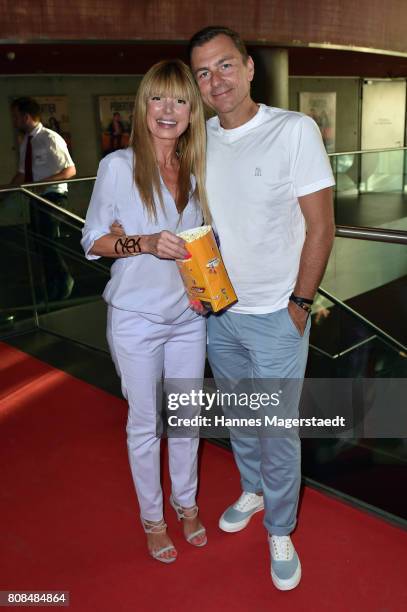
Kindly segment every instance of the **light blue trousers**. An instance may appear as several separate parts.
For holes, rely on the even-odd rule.
[[[272,313],[259,315],[224,312],[219,315],[211,315],[208,320],[208,358],[216,381],[227,380],[254,379],[254,387],[256,380],[275,379],[303,379],[307,360],[309,339],[310,319],[308,321],[304,335],[301,337],[290,316],[287,307]],[[262,436],[242,437],[231,435],[231,441],[235,459],[240,472],[242,489],[248,492],[263,492],[265,507],[264,524],[269,533],[275,535],[287,535],[295,528],[301,477],[301,447],[298,432],[291,428],[287,437],[266,437]],[[290,406],[290,416],[298,416],[298,400],[295,406]]]

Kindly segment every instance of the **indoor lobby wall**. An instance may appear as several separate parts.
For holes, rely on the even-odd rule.
[[[0,112],[2,119],[2,137],[0,141],[0,184],[6,184],[15,173],[18,156],[15,135],[11,121],[9,106],[11,99],[21,96],[67,96],[72,140],[72,155],[77,168],[77,177],[95,175],[101,155],[101,132],[99,123],[98,104],[97,97],[102,95],[135,94],[141,77],[137,75],[119,76],[60,76],[42,75],[20,76],[10,77],[0,77]]]
[[[299,77],[293,76],[289,78],[289,98],[290,110],[299,111],[299,98],[300,92],[336,92],[336,138],[335,151],[339,152],[344,151],[351,151],[358,150],[360,145],[360,87],[361,79],[357,78],[307,77]]]
[[[95,174],[101,155],[101,139],[98,112],[97,97],[101,95],[132,94],[136,92],[141,77],[137,75],[117,76],[32,75],[28,76],[0,76],[0,111],[3,118],[3,136],[0,142],[0,184],[5,184],[15,172],[17,160],[16,142],[9,111],[9,103],[13,98],[24,95],[53,96],[60,95],[67,96],[72,138],[72,154],[77,167],[77,176],[87,176]],[[290,110],[299,110],[299,91],[333,91],[337,92],[337,102],[336,151],[356,150],[359,145],[359,78],[323,78],[291,77],[289,82],[290,92]]]

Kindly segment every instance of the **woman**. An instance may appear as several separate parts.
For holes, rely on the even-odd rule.
[[[152,67],[142,80],[135,101],[130,148],[112,153],[101,161],[84,228],[82,244],[88,259],[104,256],[116,258],[111,271],[111,278],[103,294],[108,306],[107,335],[111,353],[121,380],[123,393],[129,404],[127,431],[129,459],[140,506],[142,523],[146,532],[150,554],[159,561],[169,563],[175,561],[177,553],[166,531],[160,477],[160,439],[156,436],[157,419],[161,407],[156,385],[163,379],[202,379],[205,359],[205,320],[190,308],[175,261],[189,256],[184,243],[175,233],[201,225],[203,216],[207,222],[209,216],[204,186],[205,150],[205,126],[201,98],[191,73],[183,61],[162,61]],[[205,530],[199,520],[195,499],[197,483],[197,458],[198,438],[169,438],[169,465],[172,484],[171,504],[183,522],[184,535],[191,544],[201,547],[207,543]],[[115,220],[122,225],[126,236],[119,237],[109,229]]]

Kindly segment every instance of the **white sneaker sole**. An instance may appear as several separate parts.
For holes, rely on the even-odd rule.
[[[286,591],[291,590],[297,587],[300,582],[301,578],[301,565],[299,560],[298,566],[294,574],[290,579],[284,580],[278,578],[274,573],[271,568],[271,575],[272,581],[275,587],[280,590]]]
[[[248,524],[253,516],[258,512],[264,510],[264,502],[259,507],[255,509],[251,515],[243,520],[235,523],[231,523],[223,520],[223,515],[219,521],[219,528],[224,531],[230,533],[234,533],[243,530]]]

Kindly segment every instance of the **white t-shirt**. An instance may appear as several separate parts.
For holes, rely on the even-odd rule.
[[[121,223],[127,235],[151,234],[166,230],[176,233],[202,225],[202,212],[194,197],[191,197],[181,216],[178,212],[174,199],[162,180],[161,184],[165,213],[157,203],[157,221],[150,219],[142,203],[139,192],[134,183],[133,172],[133,150],[130,148],[109,154],[100,163],[87,215],[81,243],[88,259],[99,259],[89,252],[97,239],[110,232],[110,227],[115,220]],[[135,256],[116,259],[111,268],[111,278],[106,287],[103,296],[108,304],[123,310],[137,312],[153,322],[170,323],[180,319],[194,319],[197,315],[191,310],[182,280],[175,261],[160,259],[150,254],[142,254]],[[191,177],[191,188],[195,190],[195,178]]]
[[[334,185],[331,168],[317,124],[309,117],[300,113],[265,106],[261,104],[257,113],[250,121],[234,129],[223,130],[217,116],[207,121],[207,193],[215,228],[219,236],[221,252],[229,275],[239,300],[228,311],[239,313],[266,314],[286,307],[297,278],[301,253],[305,237],[305,222],[297,198]]]
[[[24,174],[25,170],[25,158],[28,136],[32,137],[31,145],[32,147],[32,168],[34,181],[40,181],[60,172],[66,168],[73,166],[74,163],[69,153],[67,145],[64,139],[56,132],[44,127],[40,122],[29,135],[26,133],[20,146],[19,172]],[[63,194],[67,193],[68,187],[66,183],[61,183],[44,188],[44,193],[51,192],[57,192]]]

